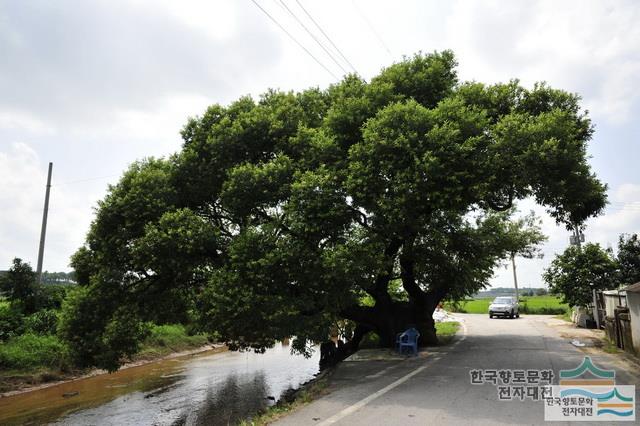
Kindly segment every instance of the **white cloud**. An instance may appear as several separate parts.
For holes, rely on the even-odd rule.
[[[0,269],[7,269],[13,257],[19,257],[36,267],[46,183],[47,164],[41,161],[35,151],[26,144],[17,142],[11,144],[4,150],[0,152],[0,180],[3,184],[3,188],[0,192],[0,210],[2,217],[0,229]],[[43,268],[51,270],[68,269],[69,257],[73,250],[81,245],[91,219],[91,200],[75,196],[63,187],[58,187],[56,183],[56,170],[54,166]]]
[[[25,132],[30,134],[51,135],[55,133],[55,129],[41,120],[28,113],[9,110],[11,109],[0,109],[0,129],[16,130]]]
[[[640,58],[636,52],[640,43],[640,28],[637,24],[640,14],[640,6],[637,2],[627,1],[602,2],[598,1],[503,1],[473,2],[461,0],[456,3],[447,21],[448,37],[461,62],[462,77],[489,82],[501,81],[511,78],[521,78],[526,85],[543,79],[554,85],[583,95],[586,107],[592,112],[594,117],[604,119],[616,124],[627,122],[632,118],[631,112],[640,95],[629,89],[640,85]]]
[[[610,202],[603,215],[589,220],[584,233],[586,242],[598,243],[604,248],[610,247],[616,249],[619,236],[623,234],[640,233],[640,183],[623,183],[610,191]],[[521,212],[535,211],[542,220],[542,232],[550,238],[542,247],[544,259],[517,259],[517,268],[519,281],[521,285],[537,287],[544,286],[542,274],[557,254],[562,253],[569,245],[569,232],[564,227],[556,225],[554,220],[545,212],[543,207],[537,206],[533,200],[525,200],[518,205]],[[497,268],[495,276],[492,280],[492,287],[509,287],[513,286],[512,270],[509,264],[506,268]]]
[[[238,30],[238,21],[237,10],[232,3],[218,0],[184,0],[179,2],[170,0],[156,0],[152,3],[156,8],[164,11],[167,15],[179,20],[186,26],[199,31],[211,38],[217,40],[224,40],[229,38],[235,34]],[[136,5],[143,10],[149,7],[148,1],[143,1],[135,0]]]
[[[179,149],[179,132],[189,116],[203,113],[208,104],[229,102],[245,94],[257,95],[270,87],[296,91],[311,86],[325,87],[334,80],[249,1],[238,2],[230,0],[153,1],[149,0],[78,2],[61,0],[54,3],[36,0],[29,2],[0,2],[0,52],[5,60],[0,68],[0,175],[3,185],[0,195],[0,267],[17,254],[35,262],[47,160],[54,161],[54,181],[73,181],[120,174],[126,165],[143,156],[162,156]],[[540,79],[565,90],[580,92],[597,126],[596,138],[606,142],[594,160],[595,171],[614,185],[607,215],[590,222],[586,239],[615,242],[618,233],[638,231],[635,209],[640,203],[638,180],[630,171],[636,166],[638,126],[632,120],[640,94],[632,89],[640,85],[640,25],[640,4],[631,0],[603,2],[593,0],[541,1],[429,1],[409,0],[399,3],[355,0],[356,4],[335,0],[313,2],[301,1],[365,78],[372,78],[382,66],[418,51],[453,49],[460,63],[459,77],[490,83],[520,77],[527,86]],[[53,187],[50,233],[63,233],[48,239],[47,261],[56,269],[66,269],[68,257],[82,241],[92,215],[91,207],[104,192],[105,180],[92,180],[84,184]],[[540,282],[541,267],[568,244],[568,232],[546,217],[544,227],[550,236],[544,260],[518,261],[523,284]],[[341,72],[277,2],[259,1],[271,14],[335,73]],[[362,18],[362,11],[393,53],[391,59]],[[504,282],[510,284],[510,271],[504,270]],[[291,7],[301,13],[293,0],[286,0]],[[606,128],[620,130],[613,136]]]
[[[628,183],[620,185],[613,195],[611,200],[617,203],[635,204],[640,203],[640,184]]]

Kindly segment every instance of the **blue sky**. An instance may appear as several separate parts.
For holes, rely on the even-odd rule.
[[[200,114],[208,104],[229,102],[247,93],[256,96],[270,87],[297,90],[312,86],[325,87],[336,80],[302,51],[249,0],[169,1],[0,1],[0,244],[0,269],[5,269],[16,255],[35,265],[48,161],[55,163],[44,269],[68,270],[69,257],[82,243],[97,201],[130,163],[145,156],[164,156],[180,148],[179,130],[189,116]],[[604,216],[589,221],[586,240],[615,245],[620,232],[640,232],[640,173],[638,169],[640,125],[636,121],[640,107],[640,4],[633,1],[365,1],[300,1],[366,79],[376,74],[382,67],[418,51],[453,49],[458,57],[460,78],[490,83],[518,78],[526,85],[543,80],[556,87],[579,93],[597,129],[589,150],[594,171],[609,185],[611,205]],[[549,236],[542,260],[518,260],[519,281],[524,285],[542,286],[540,275],[555,253],[565,249],[569,234],[544,216],[544,230]],[[342,73],[276,1],[256,0],[339,77]],[[511,270],[498,269],[492,285],[511,285]],[[295,0],[284,0],[291,9],[304,16]],[[523,201],[521,209],[544,210]]]

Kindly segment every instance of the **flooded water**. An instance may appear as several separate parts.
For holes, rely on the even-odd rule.
[[[278,344],[264,354],[256,354],[252,352],[204,352],[197,355],[165,360],[123,370],[113,373],[83,379],[35,391],[0,399],[0,425],[36,425],[40,424],[73,425],[220,425],[233,424],[274,403],[288,388],[295,388],[314,377],[318,371],[319,357],[318,351],[309,359],[290,355],[288,346]]]

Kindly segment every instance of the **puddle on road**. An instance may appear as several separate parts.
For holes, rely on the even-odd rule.
[[[274,402],[266,397],[272,397],[276,400],[288,389],[310,380],[318,371],[319,353],[308,359],[290,355],[289,347],[279,343],[265,353],[208,351],[199,354],[159,361],[119,371],[115,373],[96,376],[0,399],[0,424],[36,425],[49,423],[65,425],[211,425],[233,423],[254,413]]]

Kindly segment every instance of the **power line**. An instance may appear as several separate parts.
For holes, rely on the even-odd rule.
[[[388,47],[382,38],[376,30],[372,24],[361,9],[360,9],[355,1],[356,0],[352,0],[352,3],[357,11],[368,26],[369,28],[376,37],[380,43],[391,57],[393,59],[393,55]]]
[[[293,36],[274,18],[263,8],[255,0],[251,0],[253,4],[254,4],[270,19],[286,34],[301,48],[317,63],[331,75],[334,79],[339,80],[339,78],[321,62],[306,48]]]
[[[283,0],[279,0],[281,5],[298,23],[327,54],[334,63],[346,74],[348,73],[344,67],[337,61],[333,55],[317,38],[304,24],[294,12],[285,4]]]
[[[338,53],[341,57],[351,68],[356,74],[360,74],[357,70],[332,40],[315,20],[312,16],[304,7],[299,0],[296,0],[296,2],[299,6],[318,29],[330,43]]]

